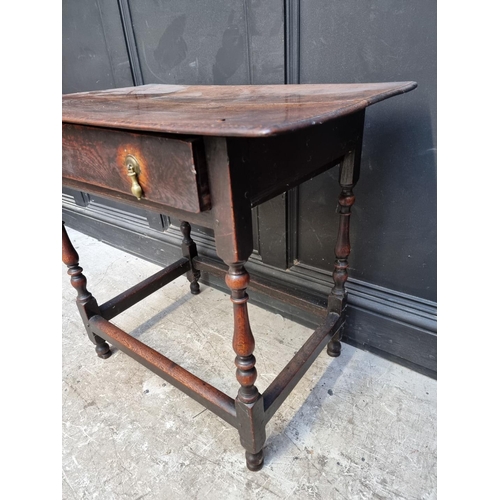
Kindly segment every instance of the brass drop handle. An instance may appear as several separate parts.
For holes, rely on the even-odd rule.
[[[139,201],[143,195],[143,191],[138,181],[138,176],[140,173],[140,169],[139,164],[137,160],[134,156],[129,154],[125,159],[125,163],[127,170],[127,174],[130,178],[132,184],[131,189],[132,193]]]

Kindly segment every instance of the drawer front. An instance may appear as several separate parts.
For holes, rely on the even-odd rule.
[[[203,143],[201,138],[171,138],[160,134],[140,133],[63,123],[63,138],[62,142],[63,158],[62,162],[63,184],[66,179],[80,184],[92,193],[92,187],[96,187],[99,192],[118,193],[121,197],[129,195],[131,200],[137,200],[131,190],[135,179],[142,190],[142,198],[162,205],[195,213],[210,209],[210,200]],[[131,154],[136,160],[139,166],[139,172],[135,177],[128,174],[126,157]]]

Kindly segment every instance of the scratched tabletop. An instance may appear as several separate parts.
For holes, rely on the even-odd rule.
[[[320,124],[363,109],[370,105],[396,95],[412,90],[418,85],[414,82],[390,82],[386,83],[334,84],[208,86],[160,85],[154,84],[109,90],[78,93],[64,95],[62,100],[63,122],[88,125],[166,133],[223,136],[261,137],[274,135]]]

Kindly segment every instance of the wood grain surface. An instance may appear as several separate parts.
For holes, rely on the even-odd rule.
[[[95,192],[95,187],[121,193],[135,201],[135,196],[131,192],[131,183],[127,173],[125,158],[129,153],[136,158],[140,166],[138,181],[143,191],[143,197],[147,200],[190,212],[197,213],[210,208],[210,200],[202,139],[194,138],[177,137],[172,138],[157,134],[134,133],[130,131],[112,130],[95,127],[81,126],[63,123],[62,160],[63,184],[69,180],[89,184],[89,192]]]
[[[365,108],[370,105],[395,95],[411,91],[418,85],[414,82],[393,82],[389,83],[331,84],[211,86],[158,85],[154,84],[125,88],[64,95],[62,100],[63,122],[166,133],[223,136],[253,137],[274,135],[320,124]]]

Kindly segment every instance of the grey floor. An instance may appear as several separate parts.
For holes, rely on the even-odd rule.
[[[63,446],[62,469],[64,499],[333,499],[436,499],[436,381],[345,344],[340,359],[321,354],[266,428],[265,467],[257,474],[247,470],[236,430],[118,350],[107,360],[98,359],[87,337],[74,303],[75,293],[63,268],[63,370]],[[233,397],[237,392],[231,344],[232,310],[227,295],[203,286],[201,295],[191,296],[187,280],[183,276],[115,319],[114,323]],[[87,279],[89,289],[101,303],[157,271],[158,267],[69,229]],[[304,342],[311,330],[249,304],[249,312],[256,341],[257,385],[262,392]]]

